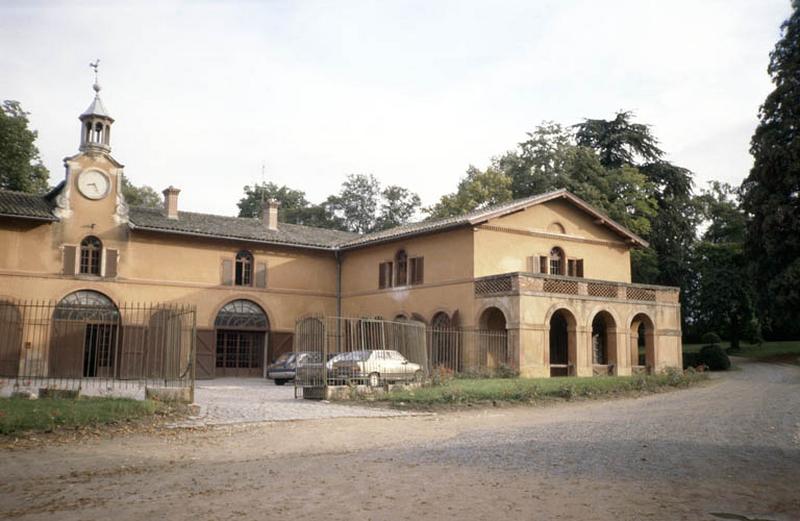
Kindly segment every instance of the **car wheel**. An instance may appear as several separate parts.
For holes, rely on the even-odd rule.
[[[275,385],[281,386],[285,384],[287,380],[283,379],[276,379],[275,381],[274,379]]]
[[[368,379],[368,383],[370,387],[378,387],[380,384],[380,377],[378,373],[370,373]]]
[[[414,379],[413,377],[414,382],[420,383],[424,380],[424,376],[423,371],[419,370],[414,373]]]

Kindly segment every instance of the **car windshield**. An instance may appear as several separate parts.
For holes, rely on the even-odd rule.
[[[275,360],[275,363],[284,363],[294,358],[294,353],[290,352],[286,352],[282,354]]]
[[[370,355],[370,351],[354,351],[340,354],[332,359],[332,361],[363,361],[368,359]]]

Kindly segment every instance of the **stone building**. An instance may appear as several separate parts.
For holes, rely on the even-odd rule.
[[[122,302],[181,303],[196,306],[197,377],[262,375],[264,364],[290,348],[296,321],[313,315],[376,317],[421,320],[433,328],[508,332],[505,357],[523,376],[626,374],[646,368],[654,371],[681,364],[680,304],[677,288],[631,284],[630,249],[646,246],[645,241],[571,193],[560,190],[455,217],[414,223],[375,233],[360,235],[279,222],[277,207],[267,202],[263,219],[239,218],[180,211],[180,189],[165,188],[162,209],[129,207],[120,191],[123,166],[111,154],[111,130],[114,122],[99,97],[98,86],[91,106],[80,117],[80,152],[65,159],[66,177],[46,195],[0,191],[0,303],[9,314],[18,301],[42,299],[62,304],[87,303],[112,307]],[[0,368],[7,372],[30,361],[7,323],[0,323],[4,340],[0,341]],[[61,347],[51,342],[44,355]]]

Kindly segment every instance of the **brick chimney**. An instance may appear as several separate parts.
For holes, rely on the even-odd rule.
[[[274,200],[263,201],[262,212],[262,216],[264,224],[267,230],[275,231],[278,230],[278,212],[281,202]]]
[[[178,220],[178,196],[181,190],[171,185],[163,191],[164,199],[164,214],[167,218]]]

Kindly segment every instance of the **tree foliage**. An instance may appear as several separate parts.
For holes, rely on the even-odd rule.
[[[35,142],[37,135],[37,131],[29,129],[28,113],[23,110],[19,102],[11,100],[4,100],[0,111],[0,189],[4,189],[35,193],[48,191],[49,170],[42,164]]]
[[[759,326],[755,316],[754,289],[748,271],[748,260],[744,248],[745,215],[741,207],[736,190],[726,184],[712,181],[709,188],[696,198],[706,229],[694,250],[692,265],[696,279],[696,289],[689,307],[692,331],[697,334],[713,330],[718,331],[731,341],[732,348],[738,347],[740,339],[745,338],[752,340],[760,336]]]
[[[125,200],[129,206],[138,207],[157,208],[162,206],[162,197],[151,187],[146,185],[138,186],[132,184],[127,177],[122,175],[121,189]]]
[[[442,197],[439,202],[425,210],[431,218],[449,217],[459,215],[478,209],[509,201],[514,197],[511,188],[511,179],[501,171],[491,167],[483,171],[471,165],[467,171],[466,176],[460,181],[456,192]]]
[[[664,153],[658,146],[658,141],[652,134],[649,126],[632,121],[633,113],[629,111],[619,111],[612,120],[594,119],[587,119],[576,125],[576,140],[578,144],[596,150],[602,165],[609,168],[636,164],[640,162],[648,163],[660,160]]]
[[[239,217],[261,218],[263,214],[263,205],[265,201],[276,201],[281,204],[278,211],[279,221],[323,228],[338,229],[344,229],[344,224],[324,205],[316,205],[309,203],[303,191],[297,190],[284,185],[280,185],[270,182],[244,186],[244,195],[237,204],[239,208]]]
[[[752,272],[758,289],[758,307],[766,328],[773,336],[794,338],[800,335],[800,0],[792,0],[793,13],[782,25],[782,37],[770,55],[768,71],[776,88],[765,99],[759,114],[760,122],[751,140],[751,153],[755,159],[753,167],[742,185],[743,205],[750,218],[747,231],[746,251],[753,264]]]
[[[308,201],[304,192],[270,182],[244,186],[244,195],[238,203],[240,217],[261,218],[263,211],[263,201],[274,200],[280,203],[279,218],[281,222],[364,233],[388,228],[406,223],[414,217],[420,205],[420,199],[418,195],[403,187],[392,185],[383,188],[373,175],[349,175],[338,193],[330,196],[322,204],[313,204]]]

